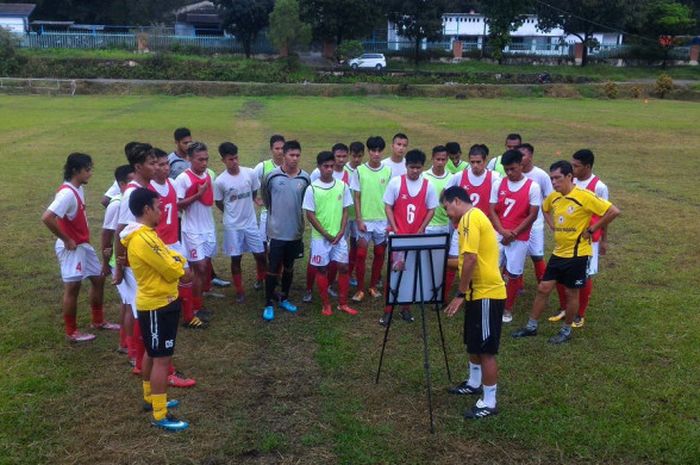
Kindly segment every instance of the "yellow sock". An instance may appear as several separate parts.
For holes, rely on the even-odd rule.
[[[143,397],[144,401],[150,404],[152,402],[152,398],[151,385],[150,381],[142,381],[143,391]]]
[[[166,417],[167,413],[167,393],[161,394],[152,394],[151,397],[153,409],[153,416],[156,421],[161,420]]]

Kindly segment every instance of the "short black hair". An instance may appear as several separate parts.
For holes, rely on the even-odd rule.
[[[230,142],[223,142],[223,143],[219,145],[218,150],[221,157],[223,158],[227,155],[237,155],[238,153],[238,148],[234,143]]]
[[[516,140],[521,141],[518,143],[522,142],[522,138],[520,134],[516,133],[511,133],[506,136],[506,141],[511,140]]]
[[[461,200],[462,202],[471,203],[471,200],[467,191],[463,188],[459,186],[450,186],[444,190],[440,197],[441,203],[446,202],[450,203],[457,199]]]
[[[283,148],[283,152],[286,154],[288,151],[293,150],[297,150],[301,151],[301,147],[300,143],[296,140],[285,141]]]
[[[141,164],[145,163],[148,158],[155,157],[153,150],[153,148],[150,144],[142,143],[133,147],[128,156],[128,160],[130,165],[134,168],[137,164]]]
[[[348,152],[349,150],[348,146],[343,143],[337,143],[335,144],[334,144],[331,150],[331,151],[334,155],[336,151],[343,151]]]
[[[116,168],[114,174],[115,180],[119,183],[126,183],[128,180],[128,176],[134,172],[133,166],[126,164],[128,165],[122,165]]]
[[[91,156],[87,154],[75,152],[68,155],[66,162],[64,166],[64,180],[69,181],[77,173],[84,169],[92,168],[93,164]]]
[[[363,153],[365,149],[365,145],[361,142],[359,141],[355,141],[351,143],[349,147],[349,151],[356,154],[359,153]]]
[[[581,149],[574,153],[572,157],[577,160],[581,162],[584,166],[588,166],[593,167],[595,157],[593,152],[589,149]]]
[[[368,150],[377,150],[382,151],[386,148],[386,144],[384,140],[381,136],[371,136],[366,140],[366,145]]]
[[[158,158],[168,157],[168,153],[161,149],[156,147],[154,147],[153,150],[153,152],[155,156],[158,160]]]
[[[523,149],[527,150],[528,151],[532,154],[534,154],[535,151],[534,146],[528,143],[521,143],[517,148],[518,150]]]
[[[501,158],[501,163],[504,167],[513,164],[521,164],[523,156],[519,150],[508,150],[504,152]]]
[[[408,140],[408,136],[406,134],[399,132],[400,133],[396,133],[392,138],[392,143],[396,141],[396,139],[401,139]]]
[[[129,154],[137,145],[141,144],[141,142],[133,141],[132,141],[125,144],[124,149],[124,153],[128,161]]]
[[[285,142],[285,137],[279,134],[275,134],[270,137],[269,142],[269,147],[272,148],[276,142]]]
[[[457,142],[446,142],[445,147],[449,155],[450,154],[455,155],[461,153],[461,147],[459,143]]]
[[[438,145],[432,148],[432,155],[435,156],[435,154],[443,152],[447,152],[447,150],[445,146],[443,145]]]
[[[146,206],[153,206],[155,200],[159,199],[159,195],[155,192],[145,188],[138,188],[131,192],[129,199],[129,208],[132,214],[137,218],[143,216],[144,212]]]
[[[550,165],[550,172],[553,172],[559,169],[564,176],[573,175],[573,168],[570,162],[563,160],[559,160]]]
[[[197,152],[208,151],[207,145],[205,143],[197,141],[193,141],[192,143],[188,145],[187,150],[188,156],[191,157]]]
[[[332,152],[328,151],[321,151],[316,158],[318,167],[319,166],[329,161],[334,161],[334,155]]]
[[[191,133],[189,129],[184,127],[180,127],[182,128],[177,128],[174,132],[174,139],[177,143],[178,142],[187,137],[191,137]]]
[[[470,147],[469,151],[468,156],[481,156],[484,160],[487,158],[488,154],[488,150],[485,145],[481,144],[475,144]]]
[[[408,151],[405,157],[405,165],[412,164],[419,164],[424,167],[426,160],[426,156],[424,152],[418,149],[413,149]]]

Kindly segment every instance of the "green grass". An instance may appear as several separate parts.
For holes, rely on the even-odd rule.
[[[454,464],[468,462],[501,463],[697,463],[700,458],[697,382],[700,295],[695,290],[700,269],[697,186],[693,173],[697,160],[699,106],[690,102],[527,98],[482,100],[371,98],[319,98],[73,97],[0,97],[0,156],[5,165],[0,201],[0,236],[5,242],[0,260],[0,318],[0,464],[75,463],[222,463]],[[68,152],[78,150],[93,154],[96,169],[87,189],[88,215],[96,245],[104,210],[97,204],[116,166],[124,162],[122,146],[130,140],[145,140],[170,150],[172,129],[185,125],[211,146],[212,167],[222,170],[214,149],[224,139],[238,144],[244,164],[251,166],[266,155],[266,140],[274,131],[302,141],[304,168],[312,169],[314,154],[338,141],[363,140],[374,133],[388,138],[400,130],[409,134],[411,146],[429,151],[432,145],[458,139],[464,148],[483,141],[497,154],[506,133],[517,131],[536,147],[536,162],[542,167],[585,146],[597,153],[596,171],[610,187],[612,199],[624,212],[612,226],[610,254],[603,258],[586,325],[566,347],[548,347],[545,339],[557,329],[544,321],[539,338],[511,341],[506,328],[500,349],[499,416],[480,423],[464,423],[460,413],[474,400],[450,397],[434,315],[428,315],[437,435],[428,433],[419,325],[397,322],[392,329],[380,384],[373,384],[383,333],[377,322],[382,306],[377,302],[361,303],[359,317],[340,315],[322,319],[318,305],[304,305],[298,315],[280,314],[271,325],[259,319],[262,297],[251,289],[247,306],[234,305],[230,288],[225,299],[207,301],[216,313],[212,327],[204,332],[180,331],[175,365],[199,380],[195,389],[170,393],[182,401],[179,414],[194,425],[188,433],[171,436],[150,428],[140,406],[140,384],[116,352],[117,336],[103,333],[90,346],[70,347],[63,341],[60,310],[61,287],[51,237],[38,220],[60,182],[62,165]],[[461,342],[461,317],[443,320],[454,383],[464,375],[465,359]],[[533,295],[533,277],[528,269],[525,295],[517,302],[514,326],[523,323]],[[292,298],[301,301],[305,266],[298,261]],[[107,315],[117,316],[116,292],[107,288]],[[88,325],[86,293],[80,294],[79,326]],[[245,257],[246,285],[252,288],[253,260]],[[228,275],[224,256],[214,263],[220,275]]]

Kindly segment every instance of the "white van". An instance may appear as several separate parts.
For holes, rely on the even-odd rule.
[[[375,70],[380,71],[386,67],[386,59],[384,55],[380,53],[366,53],[356,58],[354,58],[348,61],[348,65],[354,70],[361,69],[359,68],[368,69],[377,69]]]

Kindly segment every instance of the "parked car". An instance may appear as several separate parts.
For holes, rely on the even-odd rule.
[[[380,71],[386,67],[386,59],[384,55],[380,53],[365,53],[358,57],[352,59],[348,61],[348,65],[354,70],[361,69],[377,69],[375,70]]]

